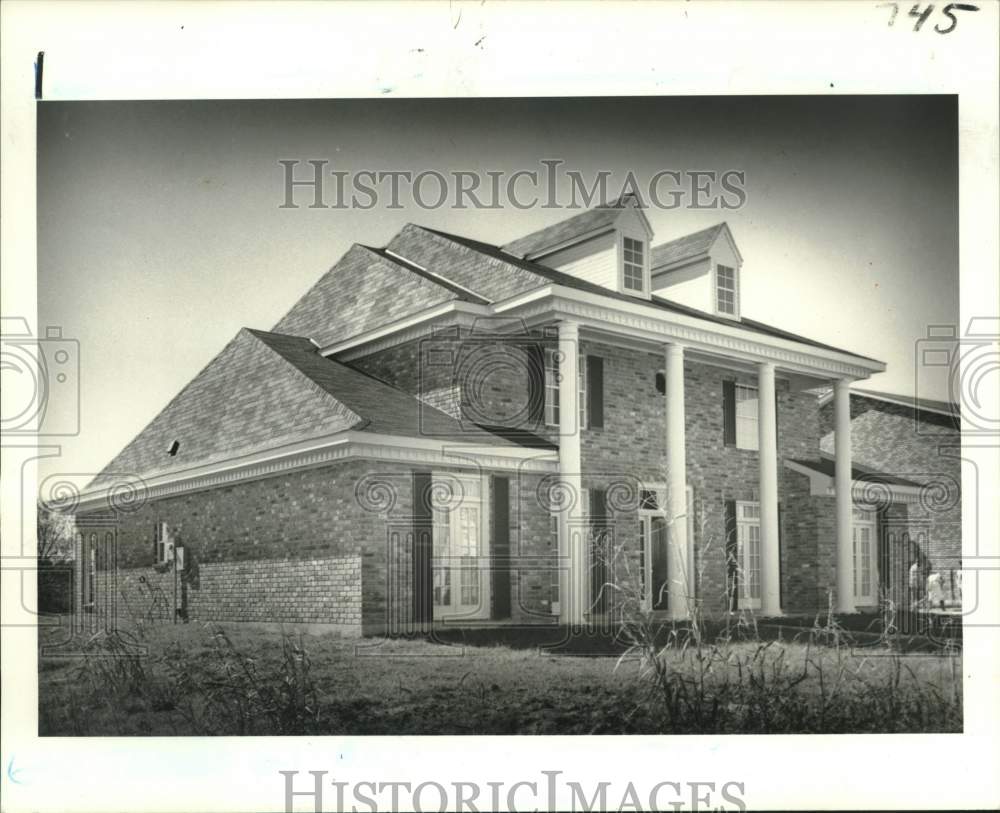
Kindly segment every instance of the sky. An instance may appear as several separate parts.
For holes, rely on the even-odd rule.
[[[958,324],[958,141],[956,96],[717,97],[546,99],[145,102],[43,102],[38,105],[38,311],[40,327],[60,326],[65,337],[79,340],[80,435],[60,440],[63,455],[43,462],[39,474],[98,472],[244,326],[269,329],[354,242],[381,247],[408,221],[499,244],[577,213],[569,209],[425,209],[403,194],[400,208],[309,209],[309,195],[297,192],[298,209],[280,208],[285,196],[283,160],[324,160],[332,170],[473,172],[539,170],[542,159],[558,159],[588,177],[607,169],[614,190],[630,171],[642,184],[660,170],[744,171],[746,202],[740,209],[649,208],[656,243],[727,220],[743,257],[741,314],[888,363],[887,371],[860,385],[901,395],[915,392],[914,346],[931,325]],[[64,399],[48,406],[56,414],[78,408]],[[921,397],[948,399],[947,391],[916,389]]]

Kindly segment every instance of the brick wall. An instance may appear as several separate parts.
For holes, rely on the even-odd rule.
[[[759,453],[723,445],[723,381],[731,380],[756,386],[756,376],[689,360],[685,364],[686,452],[688,485],[692,488],[696,594],[706,613],[718,612],[726,608],[725,501],[758,499]],[[665,397],[656,390],[656,374],[664,368],[663,356],[585,341],[584,352],[604,358],[604,429],[585,429],[582,439],[585,487],[606,487],[617,478],[665,483],[666,479]],[[800,477],[779,464],[779,498],[782,508],[783,591],[791,610],[812,608],[817,590],[829,587],[829,572],[816,567],[817,546],[831,548],[834,539],[817,535],[819,529],[805,518],[816,508],[808,494],[793,478]],[[819,441],[819,419],[814,395],[790,391],[786,381],[777,381],[778,458],[816,457]],[[637,570],[638,523],[635,513],[616,512],[615,533],[619,542],[633,552],[632,561]]]
[[[924,486],[920,501],[909,506],[909,521],[915,525],[911,537],[919,543],[921,555],[929,558],[934,569],[960,568],[961,558],[961,478],[960,435],[951,417],[923,412],[918,423],[911,408],[857,395],[851,395],[851,424],[852,454],[854,462],[888,474],[896,475]],[[821,407],[821,420],[824,433],[821,443],[824,452],[833,453],[833,401]]]
[[[171,621],[177,609],[190,620],[259,621],[332,624],[349,634],[406,631],[412,623],[413,466],[359,460],[153,501],[102,526],[91,515],[86,522],[100,541],[110,531],[117,541],[117,554],[98,558],[97,611],[157,621]],[[506,472],[511,484],[511,618],[521,623],[550,620],[550,571],[556,564],[548,535],[548,515],[538,501],[540,474]],[[153,529],[156,522],[167,522],[174,543],[185,546],[185,568],[175,581],[173,567],[154,565]],[[434,472],[459,474],[459,469],[435,468]]]
[[[697,594],[707,611],[716,612],[726,608],[725,501],[758,499],[759,453],[723,445],[723,382],[728,379],[756,386],[756,376],[688,360],[685,365],[688,482],[693,492],[695,570],[698,575]],[[580,352],[604,358],[604,428],[584,428],[581,438],[584,489],[608,489],[640,483],[665,483],[665,397],[656,390],[656,374],[665,367],[662,354],[637,351],[584,339]],[[475,401],[477,414],[494,415],[501,424],[512,414],[511,404],[522,404],[527,397],[527,380],[522,364],[495,362],[488,376],[467,375],[459,360],[448,374],[444,365],[418,371],[422,352],[419,340],[355,361],[355,366],[431,401],[449,392],[452,414],[461,414],[463,402]],[[782,505],[782,587],[790,609],[812,610],[835,584],[831,568],[819,565],[820,558],[833,562],[834,538],[812,512],[825,510],[779,461],[779,499]],[[815,395],[791,391],[787,382],[778,379],[778,458],[816,458],[821,431]],[[626,505],[609,512],[610,526],[634,576],[639,568],[638,514]],[[549,572],[525,570],[517,574],[518,605],[525,618],[546,612]],[[543,556],[550,548],[546,512],[533,511],[520,535],[522,549]],[[531,423],[528,428],[558,443],[557,430]],[[468,333],[457,333],[448,341],[460,348],[468,341]],[[474,397],[461,392],[463,384],[475,389]],[[548,342],[552,334],[537,334]],[[463,358],[459,348],[452,359]]]

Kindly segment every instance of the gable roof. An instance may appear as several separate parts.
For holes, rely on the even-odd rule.
[[[502,246],[502,250],[520,259],[571,241],[578,237],[613,226],[621,214],[627,207],[630,197],[634,200],[634,196],[627,194],[615,200],[598,206],[536,231]]]
[[[655,246],[651,249],[651,270],[662,266],[676,264],[691,259],[708,252],[723,229],[728,229],[724,222]]]
[[[214,463],[350,430],[405,437],[447,439],[475,445],[525,446],[527,438],[505,437],[494,430],[470,426],[400,390],[347,365],[322,356],[310,339],[243,328],[209,364],[108,464],[91,485],[100,486],[124,474],[147,477]],[[174,457],[166,451],[175,440],[180,444]]]

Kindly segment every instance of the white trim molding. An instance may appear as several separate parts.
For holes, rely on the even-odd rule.
[[[732,324],[666,310],[637,298],[621,299],[555,284],[549,284],[489,306],[453,301],[376,330],[324,347],[321,353],[347,361],[430,335],[444,325],[472,327],[478,318],[504,315],[512,326],[535,326],[561,320],[577,321],[582,328],[659,345],[681,342],[692,351],[750,364],[766,361],[774,363],[780,372],[795,373],[823,380],[838,378],[865,379],[886,369],[883,362],[794,340],[749,330],[733,319]]]
[[[876,502],[887,502],[880,497],[888,495],[890,503],[909,504],[919,503],[923,487],[916,485],[891,484],[876,480],[858,480],[852,478],[851,494],[854,505],[859,507]],[[810,496],[835,497],[834,477],[793,461],[785,459],[784,464],[785,468],[807,476],[810,482]],[[879,499],[872,500],[874,490],[880,491]]]
[[[497,446],[388,435],[349,430],[344,432],[235,458],[143,477],[127,475],[96,488],[88,488],[80,496],[76,509],[77,514],[113,509],[120,495],[123,503],[141,502],[245,482],[291,472],[320,467],[352,459],[384,460],[413,465],[548,473],[558,471],[558,452],[513,446]]]

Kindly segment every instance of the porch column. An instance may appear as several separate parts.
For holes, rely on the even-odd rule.
[[[835,457],[836,538],[836,609],[838,613],[855,613],[853,586],[852,475],[850,420],[850,379],[839,379],[834,382]]]
[[[578,370],[579,342],[579,324],[571,321],[561,321],[558,328],[559,374],[559,453],[561,504],[559,532],[560,554],[560,621],[565,624],[582,625],[585,620],[588,553],[587,549],[588,535],[583,524],[582,472]]]
[[[689,614],[689,596],[693,596],[693,586],[690,582],[688,570],[687,504],[684,360],[684,347],[678,344],[668,344],[665,348],[665,385],[667,477],[666,508],[668,535],[668,606],[673,619],[686,619]]]
[[[775,376],[775,365],[769,362],[758,363],[758,423],[761,560],[761,614],[765,616],[780,616],[780,562],[778,500],[776,417]]]

